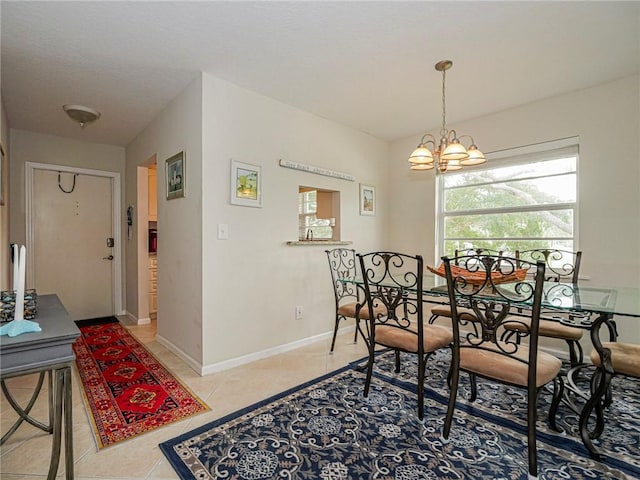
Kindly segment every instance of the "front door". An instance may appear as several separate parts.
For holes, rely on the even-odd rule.
[[[56,293],[74,320],[114,315],[113,294],[113,245],[109,246],[108,239],[113,238],[112,225],[112,179],[107,177],[39,169],[35,169],[33,179],[32,208],[34,287],[38,294]]]

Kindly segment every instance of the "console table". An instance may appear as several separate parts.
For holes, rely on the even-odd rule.
[[[71,367],[75,357],[71,346],[81,333],[56,295],[38,295],[37,302],[37,314],[34,320],[38,322],[43,331],[35,333],[27,333],[14,337],[0,336],[0,383],[7,400],[18,414],[19,418],[0,440],[1,446],[16,430],[25,421],[53,435],[51,457],[47,479],[54,480],[59,466],[62,442],[62,431],[64,426],[65,474],[67,480],[74,479],[73,462],[73,444]],[[11,395],[5,383],[5,379],[39,372],[39,379],[32,397],[25,407],[20,406]],[[40,392],[45,374],[49,375],[49,424],[46,425],[28,415]]]

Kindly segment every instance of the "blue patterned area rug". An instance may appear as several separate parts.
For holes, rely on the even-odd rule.
[[[441,437],[448,395],[446,376],[449,363],[448,352],[443,352],[430,359],[425,392],[425,420],[418,420],[415,390],[415,364],[410,355],[404,356],[401,374],[393,374],[393,356],[387,353],[378,357],[369,398],[363,396],[364,374],[356,369],[354,364],[280,394],[160,444],[161,449],[181,479],[315,479],[336,480],[340,479],[431,480],[494,479],[527,479],[526,414],[515,398],[519,391],[479,381],[478,400],[470,404],[460,394],[449,441]],[[625,393],[615,401],[608,413],[609,421],[599,447],[604,449],[608,459],[603,463],[592,460],[575,432],[576,415],[564,412],[561,421],[568,433],[559,434],[548,429],[543,411],[551,394],[541,393],[538,446],[539,479],[640,479],[640,419],[638,415],[640,396],[637,386],[620,385]]]

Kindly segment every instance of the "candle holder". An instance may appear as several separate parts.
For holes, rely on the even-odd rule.
[[[27,320],[25,316],[26,312],[24,303],[26,299],[25,283],[26,261],[26,248],[24,245],[19,248],[14,244],[12,248],[14,267],[14,273],[13,284],[15,290],[13,304],[14,308],[13,313],[13,320],[1,326],[0,327],[0,335],[7,335],[12,338],[23,333],[38,332],[42,331],[39,324],[31,320]],[[10,294],[6,297],[10,298]]]

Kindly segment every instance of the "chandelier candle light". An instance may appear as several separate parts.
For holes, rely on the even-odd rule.
[[[407,160],[411,163],[410,170],[428,170],[436,168],[439,173],[458,170],[464,167],[479,165],[486,162],[486,159],[481,151],[479,151],[472,137],[468,135],[457,136],[456,130],[446,130],[446,112],[445,87],[446,71],[450,69],[454,63],[450,60],[442,60],[435,65],[436,70],[442,72],[442,127],[440,131],[440,141],[438,145],[434,136],[428,133],[424,134],[419,144]],[[461,142],[462,137],[470,139],[470,144],[467,149]]]

